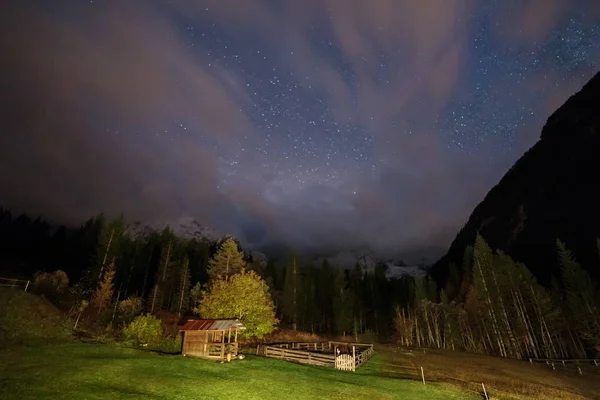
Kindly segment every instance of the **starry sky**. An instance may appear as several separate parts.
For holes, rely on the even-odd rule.
[[[149,222],[193,218],[255,245],[285,244],[307,251],[357,249],[408,258],[435,258],[443,254],[476,205],[509,168],[537,140],[547,116],[597,72],[600,61],[600,2],[592,0],[221,0],[38,1],[22,0],[0,5],[0,204],[62,222],[79,223],[101,211]]]

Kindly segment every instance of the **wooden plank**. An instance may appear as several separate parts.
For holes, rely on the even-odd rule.
[[[297,354],[304,355],[309,354],[309,352],[303,351],[302,350],[282,349],[277,347],[269,346],[265,346],[266,349],[271,349],[274,351],[283,351],[286,353],[293,354]],[[330,354],[313,353],[311,352],[310,354],[314,356],[318,356],[330,358],[332,360],[334,360],[335,356]]]

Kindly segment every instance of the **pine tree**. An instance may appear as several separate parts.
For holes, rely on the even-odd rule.
[[[301,296],[301,304],[300,311],[301,309],[300,324],[302,329],[314,333],[318,319],[319,311],[318,313],[319,306],[318,301],[316,298],[316,274],[314,265],[310,264],[303,269],[303,276],[301,280],[302,285]]]
[[[201,298],[202,286],[198,281],[190,291],[190,295],[189,299],[190,299],[191,308],[193,308],[197,307],[199,302]]]
[[[246,263],[243,258],[244,254],[239,250],[237,245],[232,238],[229,238],[224,241],[220,248],[208,262],[208,270],[210,279],[212,280],[218,277],[223,277],[227,279],[232,275],[238,273],[241,269],[245,267]]]
[[[185,256],[182,261],[180,272],[180,282],[179,282],[177,295],[178,303],[177,311],[179,316],[189,309],[190,295],[190,282],[189,263],[189,259]]]
[[[109,306],[114,292],[114,280],[115,270],[114,263],[110,263],[105,269],[101,280],[99,283],[94,296],[94,304],[98,309],[99,313]]]
[[[298,254],[294,250],[290,254],[286,267],[282,304],[285,315],[292,325],[294,332],[297,328],[298,322],[299,306],[301,295],[301,288],[300,269],[298,263]]]
[[[577,323],[579,332],[584,340],[593,345],[600,340],[600,314],[597,303],[597,289],[595,284],[587,272],[583,270],[572,254],[560,240],[557,240],[558,255],[560,264],[565,292],[566,304],[569,310],[573,320]]]
[[[166,284],[172,255],[173,245],[173,240],[172,233],[169,228],[165,228],[161,236],[167,241],[165,246],[161,250],[161,255],[159,267],[156,278],[155,284],[151,296],[151,305],[150,312],[152,313],[156,310],[161,308],[164,300],[166,289]]]
[[[335,273],[333,285],[333,297],[332,302],[333,308],[333,312],[335,319],[336,330],[337,334],[345,336],[352,331],[353,320],[352,307],[352,298],[350,290],[346,286],[346,272],[342,269],[338,269]]]

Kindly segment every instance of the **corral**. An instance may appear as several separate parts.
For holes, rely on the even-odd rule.
[[[331,341],[325,342],[303,343],[285,343],[262,345],[257,346],[257,354],[272,358],[282,359],[293,362],[318,366],[333,367],[339,370],[355,371],[358,367],[369,359],[374,354],[373,344],[357,343],[350,343]]]

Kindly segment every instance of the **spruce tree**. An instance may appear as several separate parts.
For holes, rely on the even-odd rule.
[[[219,249],[212,258],[208,261],[208,271],[210,279],[212,280],[218,277],[223,277],[227,279],[232,275],[237,273],[247,265],[243,258],[244,254],[239,250],[237,245],[232,238],[228,238],[223,243]]]
[[[558,255],[561,268],[566,301],[567,306],[573,319],[578,325],[578,330],[583,339],[592,344],[600,339],[600,315],[597,304],[597,289],[595,284],[587,272],[583,270],[572,254],[560,240],[557,240]]]
[[[333,284],[333,298],[332,300],[333,312],[335,320],[336,334],[345,336],[351,332],[353,327],[352,299],[351,292],[346,285],[346,271],[340,268],[335,272]]]
[[[180,271],[180,279],[178,287],[177,296],[178,305],[177,308],[178,315],[180,316],[189,309],[190,297],[190,282],[189,259],[186,257],[184,257],[181,264]]]
[[[291,323],[293,331],[297,329],[298,322],[299,306],[301,295],[301,287],[300,268],[298,264],[298,254],[293,250],[290,254],[286,268],[282,303],[285,316]]]

